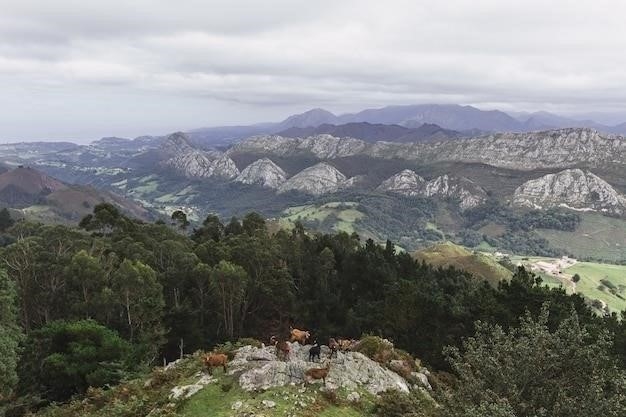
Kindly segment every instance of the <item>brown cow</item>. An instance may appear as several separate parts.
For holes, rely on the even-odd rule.
[[[228,359],[227,355],[220,353],[209,353],[203,357],[203,361],[209,372],[212,376],[213,368],[216,367],[223,367],[223,372],[226,373],[227,369],[227,365]]]
[[[292,342],[296,341],[301,345],[305,345],[308,338],[310,338],[310,332],[292,328],[291,327],[290,334],[290,342]]]
[[[278,358],[283,358],[283,360],[289,360],[290,348],[289,344],[285,341],[280,341],[274,336],[272,336],[269,343],[275,346],[275,353]]]
[[[315,380],[323,379],[323,383],[325,386],[325,379],[328,375],[330,368],[330,361],[327,361],[326,367],[322,368],[312,368],[305,371],[305,381],[309,378]]]

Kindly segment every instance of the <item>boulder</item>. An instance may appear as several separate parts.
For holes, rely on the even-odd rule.
[[[240,385],[245,391],[264,390],[274,387],[301,384],[305,382],[304,376],[307,369],[323,367],[328,359],[330,352],[326,346],[322,346],[322,363],[312,363],[308,361],[308,352],[312,345],[301,346],[297,343],[293,343],[289,360],[283,361],[276,358],[273,347],[256,348],[249,345],[238,350],[234,358],[230,363],[229,374],[238,376]],[[358,352],[339,352],[337,356],[330,361],[330,370],[326,382],[326,388],[335,389],[341,387],[351,390],[356,390],[359,386],[374,394],[390,389],[395,389],[405,392],[409,392],[409,385],[402,377]]]

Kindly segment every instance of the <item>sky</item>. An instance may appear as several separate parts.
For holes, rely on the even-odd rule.
[[[523,0],[440,0],[436,1],[372,0],[266,0],[262,1],[216,0],[0,0],[0,142],[23,140],[90,140],[105,136],[133,137],[145,134],[160,134],[199,127],[281,120],[291,114],[318,107],[340,113],[393,104],[444,103],[470,104],[480,108],[513,111],[544,110],[583,117],[592,113],[599,122],[614,123],[626,120],[626,2],[619,0]]]

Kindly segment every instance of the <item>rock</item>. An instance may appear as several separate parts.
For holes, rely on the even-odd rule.
[[[194,384],[174,387],[171,391],[169,397],[170,399],[175,400],[182,398],[189,398],[194,395],[207,385],[218,381],[210,375],[202,375],[198,381]]]
[[[269,400],[264,400],[263,399],[262,404],[265,408],[274,408],[276,405],[277,404],[273,401]]]
[[[178,132],[168,136],[162,146],[162,150],[165,157],[161,164],[171,167],[183,175],[190,178],[205,178],[216,177],[228,179],[236,177],[239,173],[234,161],[225,154],[217,151],[203,151],[192,146],[189,142],[188,136],[184,133]]]
[[[567,169],[554,174],[549,174],[539,178],[525,182],[514,191],[513,203],[519,206],[537,208],[564,207],[579,211],[597,211],[620,215],[626,213],[626,197],[617,192],[613,187],[601,178],[589,171],[584,171],[580,169]]]
[[[462,140],[452,140],[433,143],[397,143],[383,142],[369,143],[353,138],[338,138],[328,135],[317,135],[305,138],[288,138],[280,136],[259,136],[247,139],[235,145],[229,152],[234,154],[243,152],[270,155],[291,156],[312,154],[321,159],[326,159],[360,155],[390,159],[396,158],[405,160],[421,162],[456,161],[470,163],[482,163],[498,167],[526,170],[545,168],[565,168],[578,164],[597,167],[609,164],[624,166],[626,162],[626,140],[620,136],[601,133],[591,129],[579,128],[570,128],[536,132],[514,133],[498,133]]]
[[[412,378],[420,383],[421,385],[429,390],[433,390],[429,382],[426,374],[421,372],[412,372],[411,375]]]
[[[467,178],[445,175],[437,177],[429,181],[426,181],[414,172],[410,170],[404,170],[382,182],[378,188],[379,191],[384,191],[409,196],[434,197],[455,199],[459,201],[459,205],[461,209],[466,209],[476,207],[485,201],[487,197],[486,192],[480,187]]]
[[[346,184],[347,179],[345,175],[329,164],[322,162],[301,171],[282,184],[278,190],[280,194],[289,191],[294,190],[313,195],[320,195],[335,192],[344,187],[350,185],[350,181]]]
[[[381,183],[377,190],[384,191],[410,196],[415,196],[420,195],[420,193],[423,188],[426,181],[412,170],[406,169],[394,175]]]
[[[238,400],[239,401],[235,401],[231,406],[231,410],[235,410],[234,411],[241,409],[243,405],[243,402]]]
[[[256,351],[266,351],[270,353],[271,347],[259,348],[248,346],[240,349],[230,363],[230,374],[239,375],[239,384],[245,391],[264,390],[274,387],[305,383],[304,375],[305,371],[314,367],[323,367],[329,352],[327,347],[323,346],[322,353],[323,363],[314,363],[308,362],[308,351],[312,345],[302,346],[295,342],[291,347],[290,361],[279,361],[274,356],[272,360],[252,360],[257,357],[266,358],[267,354]],[[358,352],[339,352],[337,358],[332,359],[329,373],[326,383],[327,388],[334,389],[341,387],[352,390],[361,387],[372,393],[377,393],[389,389],[396,389],[407,393],[409,389],[408,383],[399,375],[375,362]]]
[[[177,400],[181,398],[185,398],[185,399],[189,398],[201,390],[205,386],[198,384],[194,384],[190,385],[173,387],[168,398],[172,400]]]
[[[236,181],[246,184],[255,184],[264,187],[276,189],[286,181],[286,173],[281,168],[268,158],[263,158],[258,160],[257,160],[242,170],[235,180]]]
[[[361,397],[359,393],[355,391],[351,391],[347,396],[347,401],[351,403],[356,403],[360,402],[360,399]]]

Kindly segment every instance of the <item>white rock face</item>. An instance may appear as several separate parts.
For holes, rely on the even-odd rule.
[[[239,384],[245,391],[263,390],[275,387],[304,383],[304,372],[311,368],[320,368],[325,364],[308,362],[308,352],[311,345],[302,346],[295,342],[291,347],[291,353],[288,361],[278,360],[274,354],[274,347],[255,348],[251,346],[242,347],[230,363],[229,374],[239,375]],[[329,374],[326,380],[326,388],[333,389],[342,387],[352,391],[360,386],[375,394],[390,389],[394,389],[405,392],[409,392],[409,384],[402,377],[360,353],[354,352],[340,352],[331,361]],[[322,357],[325,362],[329,354],[328,347],[322,346]],[[254,360],[254,358],[263,357],[271,354],[274,360]],[[260,354],[261,349],[266,353]]]
[[[367,147],[366,143],[360,140],[352,138],[339,138],[326,134],[322,134],[304,138],[288,138],[276,135],[264,135],[251,137],[233,146],[228,153],[244,153],[246,152],[277,155],[282,156],[304,154],[311,154],[321,159],[325,159],[349,156],[358,154],[365,151]]]
[[[278,191],[281,193],[294,190],[313,195],[320,195],[335,192],[342,188],[351,184],[345,175],[329,164],[322,162],[303,170],[290,178],[279,187]]]
[[[187,177],[192,178],[203,178],[218,177],[228,179],[236,177],[239,173],[234,161],[225,154],[221,152],[213,151],[203,151],[195,148],[189,143],[187,135],[183,133],[176,133],[169,135],[162,147],[167,159],[163,163],[175,169]]]
[[[542,168],[564,168],[580,163],[590,166],[600,166],[604,164],[626,165],[626,137],[600,133],[594,130],[581,128],[571,128],[538,132],[516,133],[500,133],[464,140],[443,141],[434,143],[397,143],[383,142],[369,143],[353,138],[338,138],[328,135],[319,135],[306,138],[287,138],[279,136],[259,136],[250,138],[234,146],[229,152],[245,152],[280,155],[312,154],[322,159],[360,155],[382,158],[396,158],[415,161],[457,161],[488,164],[493,166],[527,170]]]
[[[426,181],[412,170],[406,169],[382,182],[378,188],[381,191],[391,192],[408,196],[413,196],[422,195],[422,191],[424,188]]]
[[[516,205],[535,208],[565,207],[582,211],[598,211],[621,215],[626,213],[626,198],[620,194],[609,184],[601,178],[590,172],[579,169],[568,169],[554,174],[549,174],[534,180],[527,181],[515,190],[513,201]]]
[[[486,192],[480,187],[468,179],[464,178],[458,178],[445,175],[437,177],[429,181],[426,181],[414,172],[410,170],[404,170],[384,181],[378,188],[378,190],[409,196],[436,197],[458,199],[460,208],[464,210],[470,208],[478,206],[486,200]]]
[[[286,173],[281,168],[268,158],[262,158],[252,163],[242,170],[235,180],[236,181],[246,184],[256,184],[264,187],[276,189],[286,181]]]

